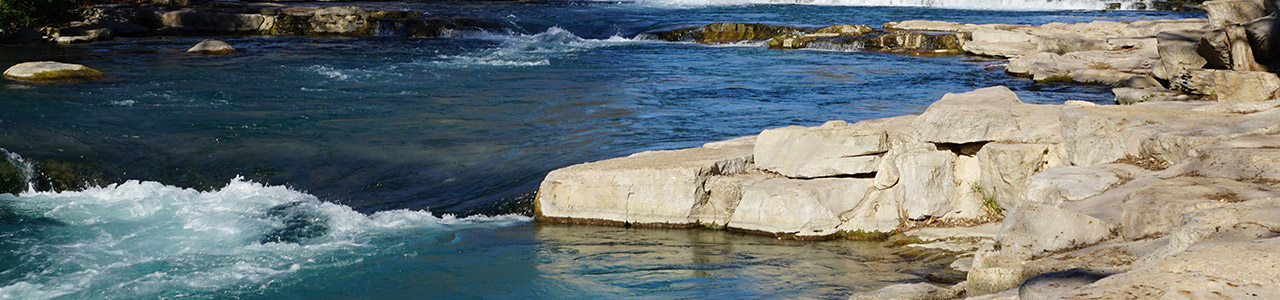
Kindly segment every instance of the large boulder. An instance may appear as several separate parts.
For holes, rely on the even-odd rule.
[[[1216,0],[1203,2],[1203,6],[1207,13],[1211,25],[1217,28],[1222,28],[1232,24],[1243,24],[1268,15],[1263,1],[1253,0]]]
[[[1024,196],[1029,180],[1033,175],[1062,164],[1059,154],[1060,148],[1057,144],[1019,144],[987,143],[977,154],[977,158],[981,163],[981,178],[979,182],[982,190],[1002,208],[1015,208],[1028,200]]]
[[[1280,95],[1280,78],[1276,74],[1267,72],[1202,69],[1198,70],[1185,70],[1170,81],[1173,88],[1191,94],[1205,96],[1216,101],[1229,102],[1248,102],[1263,101],[1273,99]]]
[[[1170,32],[1163,32],[1157,35],[1160,63],[1153,68],[1153,75],[1157,78],[1169,80],[1176,75],[1186,70],[1203,68],[1208,61],[1197,52],[1199,42],[1204,33],[1199,31],[1172,31]]]
[[[766,130],[759,135],[754,151],[756,164],[763,169],[775,172],[785,176],[796,178],[810,178],[874,173],[879,163],[881,155],[889,150],[886,130],[879,128],[851,125],[840,120],[827,123],[820,127],[802,127],[796,126]]]
[[[205,39],[195,45],[187,50],[187,53],[211,55],[224,55],[234,53],[236,50],[231,46],[223,41],[211,39]]]
[[[18,64],[11,67],[4,72],[4,76],[14,79],[29,81],[74,81],[99,79],[106,76],[101,72],[83,65],[64,63],[49,61],[39,61],[37,62],[27,62]]]
[[[626,157],[571,166],[553,171],[547,175],[540,187],[535,203],[537,217],[544,220],[567,222],[594,222],[647,225],[689,225],[697,223],[696,210],[706,199],[708,193],[706,183],[711,176],[742,173],[752,168],[752,143],[744,143],[713,147],[705,147],[679,150],[643,152]]]
[[[998,86],[956,94],[950,93],[927,108],[925,112],[915,119],[913,126],[918,130],[921,141],[940,144],[963,144],[998,141],[1005,141],[1023,143],[1056,143],[1062,141],[1056,123],[1058,108],[1050,106],[1023,104],[1016,94],[1006,87]]]

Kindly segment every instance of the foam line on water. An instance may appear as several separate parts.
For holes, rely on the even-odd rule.
[[[580,37],[562,28],[553,26],[543,32],[531,35],[519,34],[504,34],[484,32],[473,32],[459,37],[502,41],[498,47],[461,55],[442,55],[434,63],[452,67],[494,66],[505,67],[527,67],[546,66],[551,64],[552,59],[562,57],[573,53],[598,48],[632,43],[638,40],[615,36],[604,39],[588,39]]]

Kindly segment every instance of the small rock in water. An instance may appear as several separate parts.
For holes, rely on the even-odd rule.
[[[211,55],[224,55],[234,53],[236,50],[228,44],[222,41],[211,39],[205,39],[186,51],[189,53]]]
[[[27,62],[18,64],[11,67],[4,72],[5,76],[10,78],[31,81],[64,81],[87,80],[99,79],[106,76],[101,72],[83,65],[56,62],[50,61],[41,61],[37,62]]]
[[[267,218],[278,219],[283,223],[283,227],[274,229],[265,235],[259,242],[263,243],[297,243],[305,239],[315,238],[325,235],[329,229],[327,217],[321,213],[315,205],[309,205],[305,202],[300,201],[274,206],[267,211]]]

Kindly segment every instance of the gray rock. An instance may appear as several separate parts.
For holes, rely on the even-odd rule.
[[[1112,226],[1099,219],[1075,212],[1044,205],[1027,203],[1014,208],[1006,217],[1000,233],[996,240],[1006,251],[1026,253],[1033,257],[1044,253],[1075,248],[1099,242],[1111,236],[1111,230]]]
[[[958,293],[946,288],[939,287],[928,283],[916,283],[914,284],[898,284],[889,286],[875,291],[856,293],[849,298],[851,300],[917,300],[940,299],[949,299],[958,295]]]
[[[1159,64],[1152,69],[1153,75],[1157,78],[1168,80],[1188,69],[1201,69],[1207,64],[1207,60],[1198,53],[1198,45],[1204,34],[1202,31],[1172,31],[1170,32],[1163,32],[1157,35],[1158,45]]]
[[[1047,170],[1031,176],[1027,181],[1026,196],[1027,201],[1045,205],[1056,206],[1066,201],[1079,201],[1092,196],[1100,194],[1120,182],[1122,180],[1114,173],[1109,171],[1091,168],[1071,167],[1061,167]]]
[[[1074,269],[1065,271],[1046,273],[1029,278],[1021,284],[1018,290],[1018,296],[1019,300],[1041,300],[1062,299],[1068,293],[1106,277],[1112,274],[1080,269]]]
[[[862,202],[871,188],[871,179],[841,178],[831,178],[804,180],[773,178],[745,187],[742,192],[742,199],[729,219],[728,228],[756,232],[789,235],[801,238],[829,236],[838,233],[838,228],[844,221],[839,217],[844,212],[852,210]]]
[[[1217,70],[1201,69],[1203,70],[1185,70],[1170,81],[1173,88],[1192,94],[1205,96],[1223,102],[1250,102],[1274,99],[1280,91],[1280,78],[1276,74],[1267,72],[1245,71]]]
[[[1248,0],[1216,0],[1203,2],[1203,6],[1207,13],[1211,25],[1217,28],[1223,28],[1228,25],[1235,24],[1243,24],[1267,15],[1266,7],[1262,1]]]

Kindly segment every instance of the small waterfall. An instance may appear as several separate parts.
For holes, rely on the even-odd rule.
[[[11,152],[3,148],[0,148],[0,154],[3,154],[5,160],[11,169],[16,171],[18,178],[5,178],[6,166],[0,166],[0,184],[5,185],[14,185],[25,186],[30,191],[34,190],[33,180],[35,173],[34,164],[23,159],[19,154]],[[5,192],[6,186],[0,186],[0,193]],[[16,179],[16,182],[7,182]]]
[[[406,28],[407,19],[376,18],[372,19],[377,23],[377,28],[374,34],[376,36],[392,37],[399,36],[405,36],[406,34],[405,28]]]

